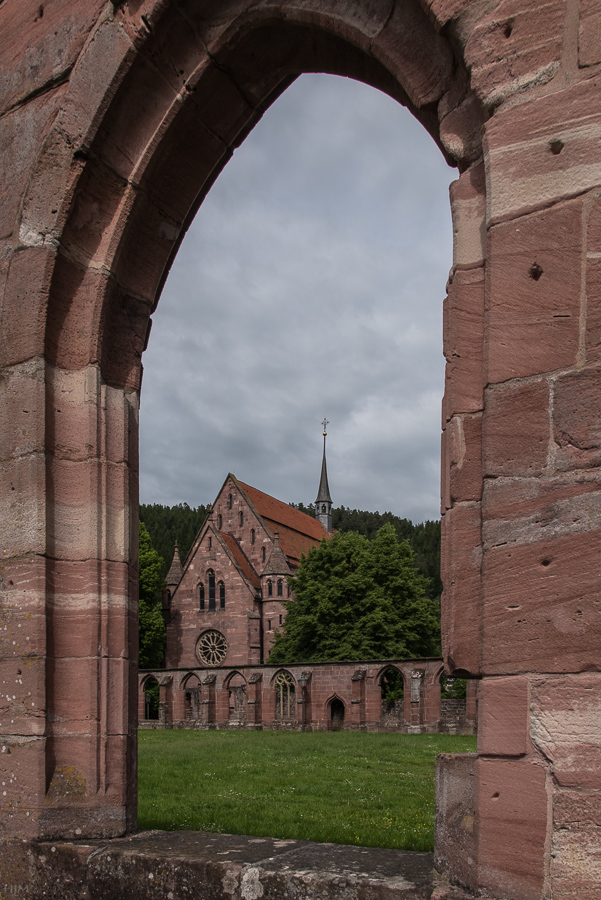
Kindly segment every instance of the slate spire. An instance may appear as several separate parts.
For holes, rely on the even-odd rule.
[[[332,525],[332,502],[329,490],[327,474],[326,455],[326,441],[328,420],[324,417],[322,424],[324,441],[323,446],[323,453],[321,475],[318,493],[315,503],[316,510],[315,515],[327,531],[331,534],[333,530]]]
[[[173,560],[166,578],[166,585],[169,587],[174,587],[178,585],[182,577],[183,571],[181,563],[177,541],[175,543]]]

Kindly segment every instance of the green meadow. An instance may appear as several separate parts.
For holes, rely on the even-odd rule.
[[[315,733],[232,731],[156,731],[139,732],[139,829],[194,830],[421,851],[433,850],[434,833],[434,777],[437,753],[475,752],[475,737],[447,735],[413,735],[386,733],[335,732]]]

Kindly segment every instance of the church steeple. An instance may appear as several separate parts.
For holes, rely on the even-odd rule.
[[[315,515],[327,531],[331,534],[333,530],[332,525],[332,502],[329,490],[327,474],[326,457],[326,441],[328,420],[324,417],[322,424],[324,441],[323,448],[323,454],[320,483],[317,497],[315,503],[316,510]]]

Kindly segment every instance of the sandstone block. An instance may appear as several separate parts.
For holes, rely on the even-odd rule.
[[[483,678],[479,685],[478,708],[478,751],[479,755],[508,756],[523,756],[528,750],[528,724],[529,720],[528,699],[528,681],[522,677],[508,677],[506,678]]]
[[[578,61],[580,67],[587,67],[601,62],[601,13],[595,0],[580,0],[579,44],[578,49]]]
[[[15,655],[11,658],[6,658],[13,649],[10,632],[7,639],[5,631],[0,650],[5,658],[0,658],[0,733],[13,739],[17,736],[41,736],[45,734],[46,697],[45,692],[45,662],[43,658],[25,655],[22,649],[20,655]],[[12,635],[16,633],[17,643],[19,639],[19,632],[13,628]]]
[[[478,265],[484,260],[486,251],[486,204],[484,164],[480,162],[469,169],[450,185],[450,195],[453,220],[453,234],[454,238],[453,259],[454,265]]]
[[[442,617],[443,655],[447,669],[452,673],[457,670],[477,675],[480,670],[480,637],[481,593],[480,576],[481,554],[481,522],[479,505],[458,506],[445,513],[442,520],[442,550],[441,575],[444,586],[441,611]]]
[[[449,446],[449,470],[451,504],[461,501],[479,501],[482,496],[482,415],[478,413],[473,415],[454,416],[449,422],[447,427]]]
[[[448,23],[451,19],[456,18],[470,6],[470,0],[424,0],[424,6],[428,9],[430,18],[434,21],[438,28],[441,28]]]
[[[601,518],[601,492],[592,477],[589,483],[563,482],[561,478],[539,479],[497,479],[486,482],[483,505],[483,542],[485,550],[513,545],[532,545],[534,552],[536,543],[553,540],[560,537],[595,531]]]
[[[600,487],[593,472],[574,474],[570,473],[543,477],[501,478],[487,481],[484,486],[483,503],[483,515],[486,546],[509,542],[529,543],[548,539],[552,536],[596,529]]]
[[[527,761],[509,761],[478,759],[476,765],[476,807],[478,811],[478,851],[479,887],[528,900],[540,900],[544,874],[544,852],[547,827],[547,798],[544,769]]]
[[[533,681],[531,689],[531,735],[533,743],[551,763],[554,778],[561,787],[601,789],[601,673],[583,673],[578,675],[555,676]]]
[[[100,548],[108,559],[119,561],[126,559],[130,543],[129,518],[126,513],[129,504],[130,484],[129,472],[125,466],[94,461],[76,462],[55,459],[49,465],[49,478],[53,500],[48,503],[48,540],[53,558],[61,559],[78,559],[97,558]]]
[[[29,95],[56,81],[72,67],[104,4],[103,0],[81,0],[75,8],[69,0],[56,0],[48,5],[40,4],[38,0],[23,0],[15,6],[4,4],[0,11],[0,33],[3,37],[2,54],[0,61],[0,111],[4,111]]]
[[[483,476],[527,476],[540,475],[546,466],[549,448],[549,388],[546,381],[541,380],[524,384],[513,383],[488,387],[485,396],[485,410],[483,418]]]
[[[67,658],[93,656],[100,652],[103,657],[116,657],[127,656],[131,618],[135,614],[137,605],[128,597],[129,569],[126,563],[87,559],[82,561],[54,561],[49,565],[48,584],[48,652],[51,656]],[[100,640],[98,634],[99,628],[101,632]]]
[[[81,461],[101,455],[103,459],[113,463],[127,463],[129,453],[129,417],[130,403],[121,390],[103,384],[98,367],[89,366],[81,370],[67,371],[53,367],[47,369],[48,394],[51,413],[47,420],[48,443],[52,448],[54,456],[65,460]]]
[[[48,361],[53,365],[65,369],[82,369],[97,362],[100,350],[100,339],[98,325],[102,323],[103,298],[108,289],[108,276],[93,269],[81,267],[59,253],[57,260],[51,302],[52,315],[49,319],[46,340],[46,353]]]
[[[561,56],[566,5],[566,0],[548,0],[542,4],[531,5],[515,0],[501,0],[490,13],[479,20],[466,44],[465,51],[466,62],[472,73],[472,84],[479,96],[489,105],[496,105],[515,92],[523,90],[526,85],[543,83],[550,80],[558,69]]]
[[[3,188],[0,194],[0,237],[6,237],[18,231],[17,225],[19,211],[31,169],[39,153],[41,142],[64,97],[65,91],[61,88],[40,97],[0,118],[0,156],[3,160]],[[0,68],[0,84],[2,76]]]
[[[475,829],[475,776],[476,754],[439,754],[436,763],[435,859],[436,867],[454,881],[475,889],[478,883],[477,872],[477,853]]]
[[[313,26],[333,28],[337,37],[348,40],[366,50],[370,47],[371,40],[377,36],[385,25],[390,14],[390,0],[376,0],[367,4],[354,4],[350,7],[343,2],[326,3],[322,0],[288,0],[283,6],[283,12],[286,19]]]
[[[46,739],[42,737],[24,737],[3,735],[0,741],[0,781],[5,783],[6,796],[0,808],[0,818],[5,834],[18,836],[18,839],[39,836],[39,812],[45,792],[45,761]]]
[[[523,672],[576,672],[600,667],[597,649],[601,634],[601,594],[595,568],[599,536],[597,529],[583,534],[567,535],[534,544],[500,546],[485,550],[482,569],[483,595],[483,670],[491,674],[511,674]]]
[[[0,463],[0,518],[3,522],[2,531],[2,548],[3,560],[15,556],[21,557],[31,553],[45,554],[46,550],[46,505],[45,501],[46,477],[44,455],[40,453],[22,457]]]
[[[518,377],[532,376],[575,364],[579,338],[582,242],[582,207],[580,201],[493,228],[490,233],[487,295],[488,301],[488,381],[494,383]]]
[[[73,263],[84,269],[90,265],[95,269],[111,260],[120,239],[122,223],[130,212],[134,199],[133,191],[107,167],[97,163],[93,166],[88,166],[79,180],[74,195],[68,223],[61,241]]]
[[[601,869],[601,850],[598,839],[599,828],[601,821],[601,794],[594,792],[555,790],[553,798],[554,827],[550,865],[550,877],[555,892],[561,897],[577,896],[579,900],[597,900],[599,892],[599,873]]]
[[[601,258],[588,258],[586,266],[586,329],[585,333],[586,355],[587,362],[599,363],[601,359]]]
[[[0,383],[0,416],[3,426],[0,432],[0,460],[7,460],[13,457],[20,457],[41,452],[45,449],[44,423],[45,413],[45,367],[42,361],[38,358],[4,369]]]
[[[113,20],[106,18],[95,27],[93,40],[88,43],[83,54],[79,58],[69,80],[69,89],[61,106],[57,122],[61,131],[69,135],[72,146],[81,147],[85,153],[94,140],[101,121],[134,56],[134,49],[123,29]]]
[[[372,53],[397,77],[412,101],[418,108],[437,101],[442,96],[448,85],[452,69],[452,56],[450,45],[441,37],[434,32],[418,3],[414,3],[408,0],[396,3],[385,27],[372,43]],[[415,48],[418,43],[420,47],[420,53],[416,55]]]
[[[599,89],[598,76],[571,85],[559,94],[554,93],[498,111],[485,125],[484,140],[485,154],[488,158],[489,198],[489,223],[532,210],[547,207],[561,199],[582,193],[601,184],[601,163],[597,151],[601,128],[601,113],[596,104]]]
[[[12,254],[6,278],[6,284],[2,306],[0,310],[2,326],[0,330],[0,366],[10,366],[37,357],[44,358],[44,335],[47,306],[47,296],[55,260],[55,252],[49,248],[28,248]]]
[[[448,419],[454,414],[480,411],[483,407],[484,273],[482,268],[456,271],[448,288],[448,297],[444,307],[444,351],[447,361],[445,400],[445,414]]]
[[[177,93],[152,63],[139,55],[128,76],[127,90],[121,91],[111,105],[109,112],[104,118],[102,131],[99,135],[98,153],[105,166],[119,178],[127,180],[133,177],[139,162],[148,146],[152,142],[177,98]]]
[[[554,381],[552,410],[553,426],[553,438],[558,447],[555,458],[557,469],[581,468],[589,466],[598,466],[601,462],[601,413],[598,402],[601,385],[601,369],[595,368],[567,374]]]
[[[176,241],[183,223],[200,203],[231,156],[231,149],[204,121],[197,105],[190,96],[177,116],[162,135],[164,150],[159,154],[154,153],[151,161],[143,161],[139,170],[140,181],[145,193],[137,198],[134,213],[140,216],[136,226],[139,245],[135,250],[143,256],[132,274],[125,270],[121,279],[123,285],[134,289],[136,276],[142,279],[142,287],[135,291],[148,296],[149,288],[145,287],[149,277],[143,269],[151,263],[157,239],[164,240],[171,232],[171,239]],[[256,113],[240,98],[240,116],[246,123]],[[206,107],[203,79],[196,90],[199,105]],[[228,98],[224,97],[223,115],[229,108]],[[148,235],[139,235],[140,224],[148,231]],[[154,301],[156,281],[149,293]],[[150,249],[145,249],[144,238],[150,239]],[[207,73],[209,88],[212,80]],[[155,266],[149,268],[153,275]],[[221,130],[227,130],[224,122]]]

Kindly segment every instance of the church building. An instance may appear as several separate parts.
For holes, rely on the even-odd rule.
[[[325,426],[321,477],[316,504],[316,519],[227,474],[228,475],[182,567],[177,546],[167,578],[164,606],[167,633],[165,668],[177,668],[195,666],[239,666],[263,664],[268,658],[276,630],[283,624],[286,612],[284,601],[291,598],[288,577],[296,573],[302,554],[332,533],[332,503],[328,486],[325,450]]]
[[[314,518],[228,474],[207,517],[182,565],[177,544],[163,597],[163,613],[166,624],[166,652],[164,669],[139,672],[139,715],[140,727],[294,729],[323,730],[337,728],[417,732],[447,730],[472,732],[476,726],[475,685],[468,687],[468,701],[441,701],[442,662],[441,658],[304,663],[282,666],[268,663],[276,631],[284,624],[287,600],[293,597],[288,583],[299,567],[302,554],[332,534],[332,504],[328,484],[325,448],[327,422],[324,418],[324,443],[321,473]],[[387,680],[391,673],[401,677],[404,689],[393,703],[383,701]],[[150,692],[159,685],[158,712],[151,709]],[[445,710],[445,703],[462,707]]]

